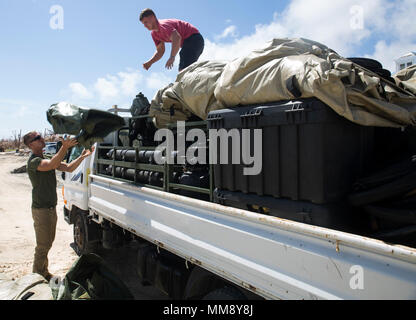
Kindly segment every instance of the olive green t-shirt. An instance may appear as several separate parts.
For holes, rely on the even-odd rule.
[[[38,167],[43,158],[32,154],[28,160],[27,169],[30,180],[33,188],[32,191],[32,207],[38,209],[49,208],[57,206],[56,179],[56,174],[54,170],[43,172],[37,170]]]

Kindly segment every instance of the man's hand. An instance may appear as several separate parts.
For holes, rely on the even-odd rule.
[[[60,138],[60,140],[62,143],[62,148],[66,149],[67,150],[73,147],[78,144],[78,141],[75,139],[66,139]]]
[[[78,158],[74,160],[70,163],[69,164],[65,163],[62,162],[57,169],[59,170],[59,171],[72,173],[73,171],[77,169],[84,159],[88,157],[94,152],[95,148],[93,145],[90,150],[86,149],[84,149],[80,156]]]
[[[94,152],[95,148],[93,145],[90,150],[88,149],[84,149],[81,155],[82,159],[84,159],[88,157]]]
[[[146,70],[150,70],[149,69],[152,65],[153,64],[149,61],[143,64],[143,68]]]
[[[175,62],[175,57],[173,56],[174,57],[170,57],[166,64],[166,68],[168,69],[172,69],[173,68],[174,60]]]

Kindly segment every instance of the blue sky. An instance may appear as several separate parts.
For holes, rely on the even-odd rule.
[[[365,56],[379,59],[384,66],[394,72],[394,59],[410,51],[416,51],[416,0],[367,0],[363,4],[355,0],[293,0],[281,1],[215,0],[205,1],[193,0],[159,1],[121,0],[0,0],[0,139],[10,137],[13,130],[31,131],[51,128],[46,119],[46,111],[51,104],[61,101],[67,101],[80,106],[105,109],[117,104],[121,107],[129,107],[136,93],[141,91],[151,100],[158,90],[176,78],[177,68],[168,71],[164,68],[168,54],[146,72],[141,65],[151,57],[155,49],[149,33],[138,21],[138,14],[143,8],[151,7],[160,18],[176,18],[190,22],[198,28],[205,38],[206,46],[202,59],[232,59],[264,45],[270,38],[289,37],[303,37],[318,41],[330,47],[343,56]],[[50,8],[58,4],[63,10],[63,29],[54,29],[49,25],[56,12],[50,14]]]

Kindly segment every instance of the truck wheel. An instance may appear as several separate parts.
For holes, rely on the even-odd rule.
[[[96,251],[99,243],[95,242],[93,243],[89,241],[88,232],[88,228],[86,218],[86,216],[80,213],[77,213],[74,222],[73,234],[74,236],[74,249],[78,256]]]
[[[203,300],[247,300],[247,299],[244,294],[243,294],[237,289],[229,286],[225,286],[225,287],[220,288],[212,291],[203,297]]]
[[[354,57],[350,58],[346,58],[349,60],[361,66],[374,72],[375,69],[381,69],[383,68],[382,64],[378,61],[373,59],[365,58],[360,58],[362,57],[356,58],[357,57]]]

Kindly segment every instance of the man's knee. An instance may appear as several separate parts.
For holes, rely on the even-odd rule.
[[[45,244],[47,245],[37,245],[35,248],[35,256],[47,256],[51,248],[51,245],[49,244]]]

